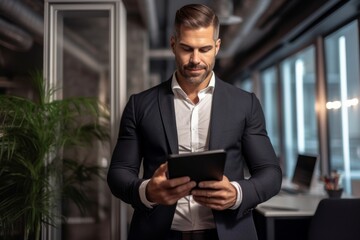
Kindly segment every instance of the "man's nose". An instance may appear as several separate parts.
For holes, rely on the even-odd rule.
[[[194,50],[191,55],[190,60],[190,62],[194,64],[198,64],[200,63],[199,52],[196,50]]]

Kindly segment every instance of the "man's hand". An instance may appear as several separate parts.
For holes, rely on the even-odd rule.
[[[169,205],[175,204],[179,199],[186,196],[190,194],[192,188],[196,187],[196,182],[190,181],[190,177],[184,177],[171,179],[167,179],[166,173],[167,171],[167,163],[164,163],[157,169],[147,185],[146,190],[146,198],[150,201],[158,204]]]
[[[191,192],[195,201],[204,206],[217,210],[223,210],[227,209],[231,207],[236,203],[237,195],[237,191],[235,187],[231,184],[226,176],[223,176],[223,179],[220,181],[204,181],[199,183],[198,186],[199,188],[192,190]]]

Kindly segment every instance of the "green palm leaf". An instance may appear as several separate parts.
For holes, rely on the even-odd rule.
[[[87,166],[78,159],[62,159],[62,151],[63,147],[69,148],[78,146],[85,147],[90,145],[94,140],[109,141],[108,128],[103,120],[108,120],[109,116],[105,106],[100,104],[95,98],[86,98],[82,97],[50,101],[57,89],[46,89],[41,73],[37,72],[32,75],[34,82],[35,90],[38,94],[36,102],[31,100],[14,96],[0,95],[0,227],[0,236],[10,236],[15,232],[20,231],[24,232],[24,239],[32,238],[39,240],[40,224],[53,224],[55,220],[61,216],[55,216],[53,211],[60,193],[66,198],[72,199],[83,213],[86,209],[88,201],[85,192],[85,182],[90,181],[95,177],[100,175],[101,168],[97,166]]]

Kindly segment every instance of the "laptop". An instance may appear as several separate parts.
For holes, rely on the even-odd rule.
[[[292,179],[290,185],[284,186],[282,187],[281,192],[292,194],[296,194],[309,192],[311,186],[317,160],[318,157],[313,155],[299,154],[298,153],[297,162],[294,171]]]

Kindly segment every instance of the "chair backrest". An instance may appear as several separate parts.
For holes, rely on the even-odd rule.
[[[322,239],[331,240],[360,240],[360,198],[348,199],[334,199],[328,198],[320,201],[316,211],[311,221],[309,228],[309,236],[308,240],[318,240]]]

